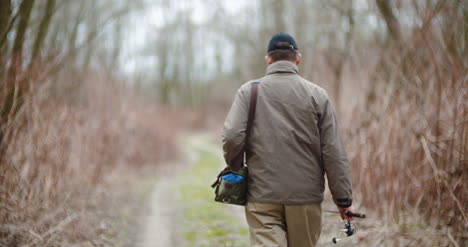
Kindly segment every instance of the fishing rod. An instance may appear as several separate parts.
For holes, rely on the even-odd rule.
[[[355,227],[352,224],[350,220],[346,220],[345,224],[343,229],[340,229],[340,232],[337,237],[333,237],[332,241],[335,245],[336,244],[342,239],[343,232],[347,237],[352,236],[356,231]],[[364,218],[366,218],[366,215],[361,213],[356,213],[347,211],[347,212],[344,213],[349,217]],[[339,211],[329,210],[323,210],[326,212],[339,214]]]

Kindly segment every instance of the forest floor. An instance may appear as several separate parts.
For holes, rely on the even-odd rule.
[[[159,175],[147,205],[148,215],[145,217],[141,240],[137,247],[166,247],[170,246],[211,247],[242,247],[249,246],[249,238],[248,229],[244,215],[243,207],[222,204],[214,202],[213,198],[214,194],[210,186],[223,166],[224,162],[220,145],[215,140],[211,134],[200,134],[183,138],[181,142],[183,146],[180,158],[172,164],[165,165]],[[318,246],[337,246],[332,243],[332,238],[337,235],[339,230],[343,225],[337,214],[324,213],[322,234]],[[339,245],[346,246],[357,244],[371,246],[366,244],[365,237],[373,227],[368,224],[364,226],[357,220],[357,233],[351,238],[343,239]],[[323,209],[335,209],[330,199],[326,199],[323,205]]]

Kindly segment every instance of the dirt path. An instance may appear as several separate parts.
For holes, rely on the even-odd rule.
[[[168,247],[177,246],[180,241],[178,222],[181,216],[182,207],[179,205],[178,188],[174,184],[180,174],[188,167],[194,164],[198,158],[198,153],[185,144],[180,150],[181,154],[177,159],[161,166],[162,167],[158,174],[157,182],[155,184],[147,205],[148,211],[148,215],[145,220],[141,240],[137,247]]]
[[[157,183],[151,195],[150,200],[149,213],[146,219],[144,235],[142,239],[141,247],[160,247],[175,246],[175,237],[173,233],[176,228],[172,219],[177,213],[177,208],[169,205],[175,205],[176,200],[174,196],[170,181],[170,176],[161,178]]]
[[[246,246],[247,232],[242,207],[228,206],[213,202],[211,184],[222,164],[222,154],[220,148],[215,146],[208,135],[198,135],[185,138],[182,142],[183,151],[179,160],[165,166],[160,172],[149,201],[149,212],[144,224],[144,230],[139,247],[204,246]],[[239,240],[241,235],[244,240]]]

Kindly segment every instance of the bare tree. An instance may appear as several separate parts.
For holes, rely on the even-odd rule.
[[[34,0],[23,0],[20,6],[19,11],[19,21],[16,32],[16,35],[12,51],[13,56],[11,62],[8,74],[8,80],[11,84],[15,82],[17,73],[17,69],[21,66],[22,62],[24,41],[25,41],[25,36],[34,2]]]
[[[23,47],[25,39],[25,35],[28,25],[34,0],[23,0],[19,8],[19,21],[16,32],[16,36],[14,42],[10,64],[8,71],[6,83],[4,84],[6,95],[1,105],[0,124],[0,144],[5,130],[8,124],[15,112],[21,104],[19,100],[25,85],[18,85],[17,76],[17,71],[20,67],[22,63],[22,57]]]
[[[39,55],[46,37],[49,31],[50,25],[51,20],[55,12],[56,0],[47,0],[46,8],[43,15],[42,19],[40,23],[39,28],[34,44],[32,52],[32,56],[30,66],[35,62]]]
[[[6,34],[8,30],[8,26],[11,19],[12,12],[11,11],[11,0],[0,0],[0,37],[2,37]],[[3,42],[1,43],[0,44],[0,51],[5,51],[7,42]]]
[[[8,31],[8,26],[11,19],[11,0],[0,0],[0,85],[3,80],[5,68],[5,65],[7,58],[5,55],[8,49],[7,42],[3,41],[3,37],[7,35]]]
[[[385,21],[388,30],[392,38],[397,39],[399,39],[400,35],[400,26],[398,21],[394,13],[394,11],[391,5],[391,1],[385,0],[376,0],[376,3],[379,10]]]

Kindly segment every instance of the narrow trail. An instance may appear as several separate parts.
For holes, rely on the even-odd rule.
[[[174,231],[177,227],[172,218],[178,214],[178,208],[173,206],[176,205],[176,199],[174,195],[174,190],[171,185],[171,178],[174,174],[167,174],[162,176],[155,185],[149,201],[149,212],[144,228],[145,228],[140,247],[160,247],[175,246],[175,238]]]
[[[149,211],[144,223],[144,230],[140,242],[135,246],[142,247],[224,247],[244,247],[249,246],[248,240],[248,229],[244,215],[243,207],[222,204],[213,202],[213,192],[210,185],[219,171],[224,165],[221,148],[216,145],[212,136],[204,134],[185,137],[182,142],[182,158],[164,166],[160,172],[149,201]],[[357,223],[359,230],[352,238],[346,239],[337,245],[332,244],[331,240],[342,226],[338,215],[324,213],[322,232],[318,246],[347,246],[352,245],[373,246],[363,240],[363,236],[367,235],[368,231],[376,228],[365,224]],[[329,197],[322,205],[322,209],[335,209]]]
[[[149,211],[144,224],[141,240],[136,246],[140,247],[205,246],[246,246],[247,236],[247,228],[243,214],[243,207],[238,207],[214,203],[210,185],[223,163],[221,150],[213,144],[210,136],[201,134],[184,138],[181,156],[179,160],[164,165],[159,173],[158,178],[151,195],[148,204]],[[239,242],[239,232],[243,233],[243,240]],[[233,229],[233,227],[242,229]]]
[[[161,166],[162,167],[158,172],[157,180],[148,202],[148,215],[145,220],[143,228],[144,229],[140,243],[136,244],[137,247],[166,247],[177,246],[178,238],[178,231],[177,220],[180,216],[182,207],[178,206],[177,189],[173,184],[179,174],[198,159],[197,154],[185,144],[180,150],[181,154],[179,158]]]

